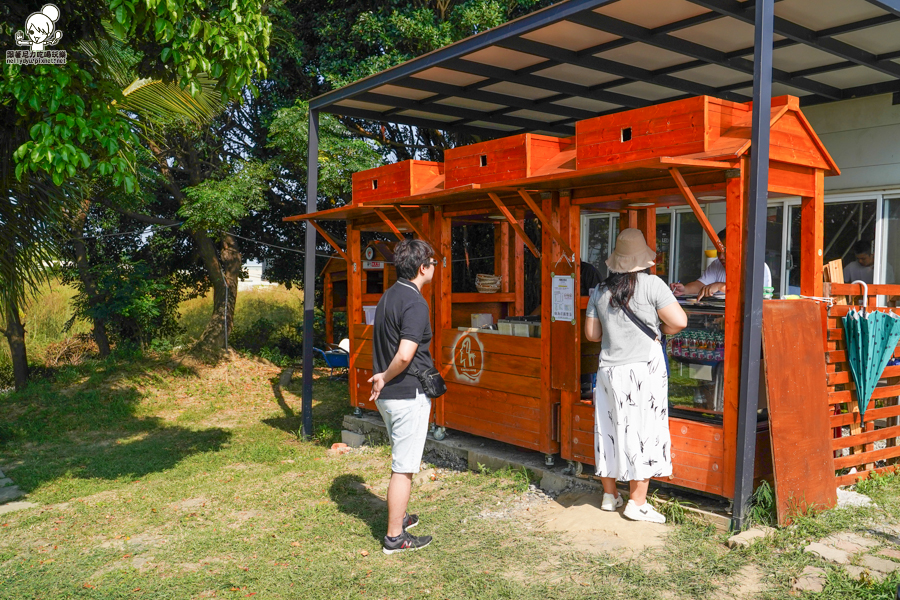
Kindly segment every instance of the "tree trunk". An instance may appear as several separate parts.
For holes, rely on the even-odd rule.
[[[76,267],[83,285],[89,304],[92,309],[96,307],[99,301],[99,294],[94,280],[90,272],[86,248],[82,240],[83,230],[89,207],[89,201],[84,201],[82,209],[73,221],[73,243]],[[110,346],[104,319],[93,315],[93,337],[98,347],[100,356],[106,358],[110,353]]]
[[[11,354],[15,384],[15,388],[18,392],[23,389],[27,383],[28,377],[28,367],[25,337],[25,329],[20,318],[17,301],[13,298],[7,307],[6,314],[6,328],[4,332],[7,339]]]
[[[211,317],[197,344],[197,349],[203,352],[216,352],[226,349],[226,336],[232,329],[237,293],[237,286],[242,264],[241,255],[234,238],[227,234],[223,234],[219,256],[211,238],[205,232],[196,232],[192,236],[197,244],[199,251],[213,288],[213,308]]]

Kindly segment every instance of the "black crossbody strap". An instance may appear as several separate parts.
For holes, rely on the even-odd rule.
[[[627,305],[621,307],[625,313],[629,318],[642,332],[655,341],[659,340],[659,336],[646,324],[635,315]]]

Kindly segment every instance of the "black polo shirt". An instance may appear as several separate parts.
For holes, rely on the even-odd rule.
[[[373,342],[373,365],[375,374],[386,371],[397,352],[402,339],[410,340],[418,344],[416,352],[411,362],[406,369],[387,383],[380,394],[381,399],[414,399],[417,392],[423,392],[422,387],[416,376],[411,373],[417,370],[424,370],[433,366],[433,361],[428,348],[432,337],[428,305],[415,284],[406,279],[401,278],[383,294],[376,308]]]

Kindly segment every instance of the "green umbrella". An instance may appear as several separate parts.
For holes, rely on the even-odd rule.
[[[893,313],[877,312],[867,312],[864,307],[862,310],[852,310],[842,319],[851,374],[856,387],[858,405],[862,421],[874,390],[900,339],[900,317]]]

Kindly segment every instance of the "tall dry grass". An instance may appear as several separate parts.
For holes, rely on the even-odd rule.
[[[71,301],[77,291],[72,287],[61,284],[57,279],[40,288],[34,297],[30,298],[22,310],[26,333],[26,348],[32,360],[42,360],[46,346],[77,334],[91,332],[91,326],[88,322],[77,319],[67,333],[63,331],[66,323],[71,319],[73,312]],[[3,338],[0,342],[0,365],[9,364],[11,360],[8,346]]]
[[[303,291],[295,288],[289,290],[283,286],[270,286],[238,291],[233,329],[237,331],[246,330],[254,323],[262,318],[268,319],[277,327],[303,321]],[[188,344],[199,339],[210,317],[212,310],[212,292],[206,296],[186,301],[181,304],[179,323],[185,332],[181,335],[181,343]]]

